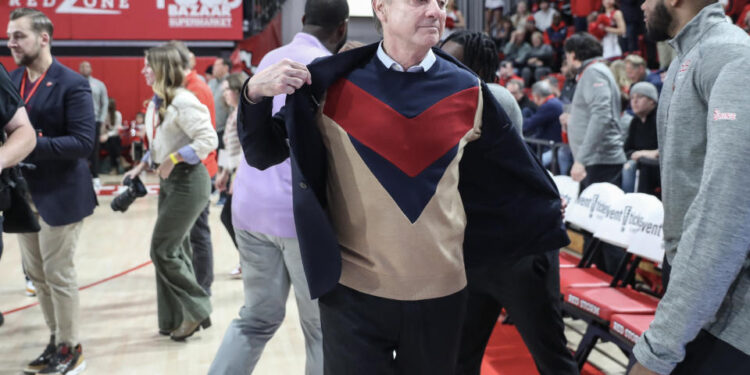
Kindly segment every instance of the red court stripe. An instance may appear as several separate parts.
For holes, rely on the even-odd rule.
[[[101,284],[123,276],[152,264],[152,261],[148,261],[141,264],[106,278],[84,286],[79,287],[79,291],[81,291]],[[37,302],[30,304],[7,311],[2,314],[7,315],[20,311],[25,310],[38,305],[40,303]]]

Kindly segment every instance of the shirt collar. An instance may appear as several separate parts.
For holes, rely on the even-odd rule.
[[[377,51],[377,57],[386,68],[396,71],[402,72],[406,71],[411,73],[416,72],[426,72],[433,66],[436,61],[436,57],[431,48],[422,61],[417,65],[404,69],[404,67],[390,57],[384,50],[382,40]]]
[[[704,7],[693,19],[689,21],[677,35],[673,39],[668,42],[675,50],[679,56],[682,56],[690,50],[704,35],[707,30],[716,24],[722,22],[727,22],[723,6],[717,2],[717,3]]]
[[[300,32],[295,35],[293,39],[293,43],[303,42],[324,51],[329,55],[332,53],[322,44],[318,38],[308,33]]]

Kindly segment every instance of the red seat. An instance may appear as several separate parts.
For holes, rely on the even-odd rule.
[[[576,256],[566,252],[562,251],[560,251],[559,255],[559,259],[560,267],[563,268],[572,268],[577,266],[580,261],[580,258]]]
[[[647,329],[654,318],[654,314],[647,314],[643,315],[635,314],[615,314],[611,316],[610,330],[611,332],[625,341],[634,344]]]
[[[573,288],[568,290],[565,296],[565,302],[594,317],[601,321],[609,322],[613,314],[654,314],[656,310],[659,300],[654,297],[629,288],[587,288],[579,289]]]
[[[612,280],[611,276],[595,268],[560,268],[560,288],[561,294],[566,294],[570,289],[581,288],[604,288],[609,286]]]

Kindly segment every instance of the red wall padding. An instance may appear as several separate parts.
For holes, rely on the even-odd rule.
[[[59,57],[58,61],[77,72],[81,62],[85,60],[91,63],[93,71],[92,75],[96,78],[103,81],[107,87],[108,95],[116,100],[118,110],[122,113],[124,123],[135,119],[135,114],[141,111],[145,112],[144,101],[148,100],[154,95],[150,87],[146,85],[143,77],[140,73],[144,63],[144,57]],[[198,57],[196,67],[197,73],[202,74],[207,66],[213,64],[215,58],[207,57]],[[11,57],[0,57],[0,62],[10,71],[17,68]]]

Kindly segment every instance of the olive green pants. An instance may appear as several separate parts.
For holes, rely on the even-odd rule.
[[[189,238],[190,230],[201,212],[208,203],[210,192],[210,179],[206,169],[202,164],[192,165],[181,163],[176,166],[167,179],[161,179],[158,203],[158,214],[152,237],[150,255],[156,271],[157,300],[158,304],[158,324],[160,330],[171,331],[179,327],[183,320],[194,322],[203,320],[209,316],[211,309],[209,296],[197,282],[192,263],[192,251]]]

